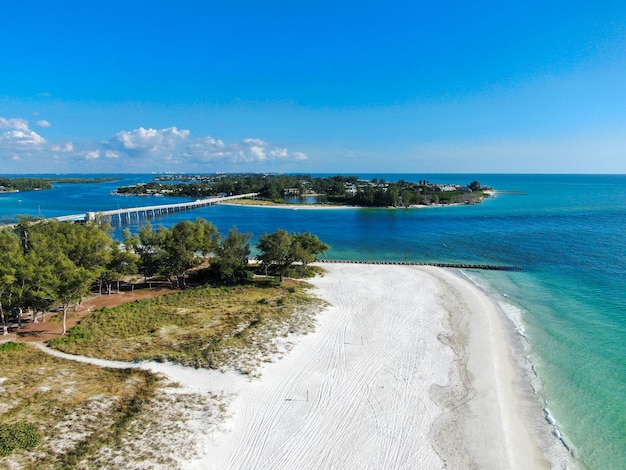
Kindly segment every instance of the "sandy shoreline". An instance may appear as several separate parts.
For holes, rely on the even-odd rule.
[[[214,393],[230,393],[229,418],[205,440],[203,457],[188,464],[188,468],[238,469],[243,468],[342,468],[349,469],[372,468],[550,468],[524,418],[522,396],[516,392],[520,380],[506,344],[501,315],[496,306],[480,290],[451,271],[438,268],[340,264],[325,267],[329,273],[313,281],[321,297],[333,305],[319,315],[316,332],[301,338],[285,357],[262,367],[259,378],[249,379],[229,372],[213,378]]]
[[[533,433],[534,419],[528,416],[529,410],[537,408],[536,398],[528,394],[521,371],[513,359],[512,349],[508,343],[504,314],[495,303],[474,285],[449,270],[425,268],[442,282],[444,287],[441,299],[448,314],[450,333],[441,339],[455,351],[455,364],[452,369],[451,383],[446,387],[433,386],[432,397],[443,406],[444,412],[436,421],[431,435],[435,448],[441,446],[448,468],[529,468],[538,469],[551,467],[537,443],[537,438]]]

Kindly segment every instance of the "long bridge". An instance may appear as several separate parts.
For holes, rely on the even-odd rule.
[[[60,221],[85,222],[90,221],[101,222],[105,221],[119,225],[128,224],[151,218],[176,212],[190,210],[218,204],[224,202],[235,199],[248,198],[257,196],[260,193],[247,193],[247,194],[219,197],[200,199],[194,201],[188,202],[147,206],[92,212],[55,217],[53,218]]]

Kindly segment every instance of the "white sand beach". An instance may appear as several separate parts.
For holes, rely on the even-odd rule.
[[[311,469],[334,468],[348,469],[453,468],[550,468],[522,417],[522,402],[516,391],[518,380],[506,343],[500,311],[480,290],[451,271],[438,268],[381,265],[335,264],[325,266],[328,274],[313,281],[320,295],[332,305],[319,315],[316,332],[302,337],[285,357],[263,366],[258,378],[249,378],[230,372],[212,375],[212,391],[232,394],[225,421],[205,439],[203,457],[187,464],[189,468],[235,469]]]

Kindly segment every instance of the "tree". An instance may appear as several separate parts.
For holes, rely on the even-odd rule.
[[[304,233],[297,233],[292,235],[294,246],[293,245],[294,253],[294,259],[301,262],[305,268],[308,264],[316,260],[316,255],[322,254],[331,247],[324,243],[315,235],[313,235],[309,232]]]
[[[330,247],[318,239],[318,237],[308,232],[300,234],[296,233],[288,233],[282,229],[278,229],[272,234],[265,234],[259,238],[259,242],[256,246],[260,253],[256,258],[263,264],[266,276],[269,270],[275,271],[280,277],[282,281],[293,263],[299,261],[305,266],[316,259],[315,256],[321,254]]]
[[[261,236],[257,244],[257,248],[260,252],[257,259],[263,264],[265,271],[266,276],[270,268],[276,271],[280,277],[282,282],[289,268],[294,261],[294,252],[292,244],[292,236],[282,229],[277,229],[274,233],[270,234],[266,233]]]
[[[162,248],[164,252],[161,267],[163,273],[170,277],[175,275],[177,285],[180,286],[180,280],[184,284],[184,276],[186,271],[199,265],[208,254],[214,251],[217,246],[219,236],[214,226],[208,222],[201,219],[196,219],[196,222],[184,221],[180,222],[167,231]]]
[[[394,184],[390,184],[390,185],[387,192],[389,204],[393,207],[397,207],[399,202],[399,190],[398,185]]]
[[[44,222],[37,222],[37,226],[33,225],[33,221],[27,222],[22,220],[15,229],[21,241],[21,246],[24,258],[24,262],[18,270],[18,300],[21,305],[32,307],[34,313],[32,321],[37,322],[37,313],[46,311],[52,306],[55,300],[56,285],[58,281],[56,265],[58,256],[64,256],[59,248],[54,245],[53,240],[57,236],[51,237],[42,226],[38,226]]]
[[[229,231],[227,236],[222,241],[220,245],[215,251],[215,256],[211,261],[211,269],[218,280],[225,282],[235,284],[248,278],[248,272],[246,268],[250,254],[250,245],[251,233],[240,233],[236,227],[232,227]]]
[[[3,228],[0,232],[0,318],[3,330],[3,335],[8,334],[8,326],[4,312],[3,306],[10,306],[17,282],[18,268],[22,263],[22,251],[19,238],[13,232]]]
[[[93,223],[85,224],[68,223],[51,220],[44,223],[31,226],[31,230],[36,227],[43,226],[65,254],[75,265],[91,271],[96,272],[103,270],[109,258],[109,251],[113,242],[109,234]]]
[[[167,229],[160,227],[154,231],[149,221],[145,224],[140,226],[137,234],[132,235],[128,229],[123,232],[123,242],[127,250],[133,252],[139,256],[141,269],[148,276],[152,276],[156,274],[160,271],[160,259],[164,256],[163,247],[167,233]]]
[[[206,259],[220,244],[220,235],[216,227],[210,222],[201,218],[196,218],[194,224],[195,235],[197,244],[196,251],[199,252],[202,257]]]
[[[122,250],[117,243],[112,243],[109,253],[108,259],[102,271],[99,280],[106,285],[108,294],[112,292],[111,285],[113,281],[117,281],[118,285],[118,293],[119,291],[119,282],[121,277],[125,275],[135,274],[137,271],[137,266],[138,256],[125,250]]]
[[[24,294],[39,302],[44,303],[53,300],[61,303],[63,308],[63,335],[66,331],[67,310],[71,303],[79,302],[88,291],[89,286],[102,272],[109,257],[112,243],[110,235],[95,225],[86,225],[54,221],[42,221],[28,224],[25,228],[27,243],[22,243],[28,263],[37,267],[31,274],[24,269],[24,275],[30,279],[31,291]],[[33,281],[41,283],[37,291]]]
[[[37,250],[30,250],[24,254],[24,261],[18,272],[18,284],[17,299],[20,305],[27,306],[33,309],[33,322],[37,324],[37,313],[46,311],[54,304],[54,298],[55,286],[57,281],[56,270],[54,266],[54,261],[49,260],[45,253],[40,254]]]
[[[481,189],[481,185],[479,181],[475,180],[468,185],[468,188],[473,191],[480,191]]]
[[[74,303],[79,302],[88,291],[89,285],[93,282],[94,278],[93,273],[83,267],[78,267],[70,260],[66,258],[60,260],[57,266],[58,270],[58,282],[56,292],[55,292],[57,300],[61,303],[63,315],[62,316],[62,335],[65,335],[67,330],[67,311],[70,305]]]
[[[406,189],[402,191],[401,197],[404,207],[410,207],[415,199],[415,194],[410,190]]]
[[[166,275],[170,280],[173,275],[175,277],[177,286],[180,286],[180,277],[184,281],[184,274],[187,270],[196,266],[200,263],[199,259],[195,254],[198,247],[198,243],[195,236],[194,224],[189,221],[182,221],[173,226],[167,233],[162,247],[164,254],[160,268],[161,272]]]
[[[128,229],[123,232],[124,245],[127,251],[136,253],[140,259],[140,265],[147,276],[162,274],[169,279],[175,277],[177,285],[184,284],[184,278],[186,271],[197,266],[213,252],[219,244],[219,233],[213,224],[198,217],[195,222],[187,221],[181,221],[169,229],[162,227],[154,230],[149,222],[140,227],[137,235],[132,235]]]

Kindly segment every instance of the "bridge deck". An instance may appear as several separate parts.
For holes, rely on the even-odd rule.
[[[200,199],[183,203],[165,204],[128,208],[100,211],[94,211],[81,214],[74,214],[65,216],[53,217],[60,221],[76,221],[107,220],[116,221],[120,223],[129,222],[134,219],[138,220],[143,217],[148,218],[151,214],[152,216],[199,208],[217,204],[230,200],[257,196],[259,193],[249,193],[239,195]]]

